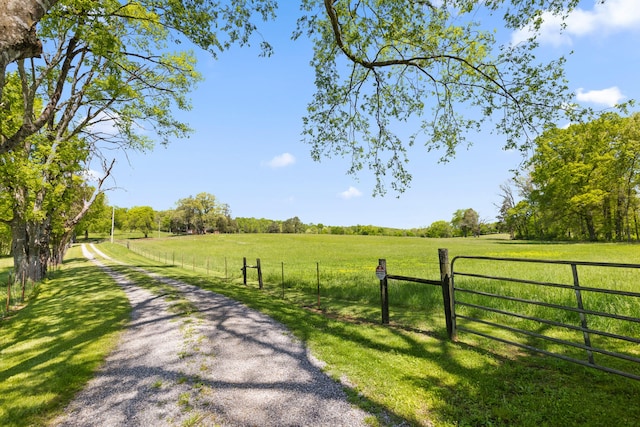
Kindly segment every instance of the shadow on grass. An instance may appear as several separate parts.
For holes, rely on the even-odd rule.
[[[336,421],[326,425],[340,425],[340,412],[335,412],[340,402],[335,402],[337,385],[320,373],[307,356],[304,346],[281,341],[285,330],[273,327],[273,321],[235,301],[203,290],[198,287],[162,280],[162,286],[173,286],[185,294],[193,294],[190,298],[198,307],[199,316],[206,316],[215,327],[207,327],[209,342],[216,344],[230,340],[242,342],[242,354],[225,355],[226,346],[216,347],[214,362],[222,366],[213,378],[196,376],[188,380],[209,388],[213,394],[206,399],[206,411],[224,415],[224,419],[232,425],[247,425],[246,414],[251,413],[249,420],[264,420],[264,425],[279,425],[284,419],[291,419],[292,413],[298,411],[319,420],[332,419]],[[162,402],[167,402],[166,389],[150,391],[142,384],[151,376],[160,384],[177,384],[180,367],[166,361],[161,365],[145,365],[138,351],[149,351],[149,343],[138,348],[131,348],[123,355],[118,351],[118,363],[106,365],[100,372],[97,379],[98,386],[87,390],[83,394],[89,408],[98,402],[100,409],[91,422],[97,425],[109,423],[113,417],[138,411],[141,406],[134,406],[132,399],[106,398],[104,390],[113,390],[116,397],[119,390],[136,391],[136,400],[157,408]],[[128,327],[128,332],[138,329],[146,336],[166,330],[166,325],[173,323],[173,316],[165,314],[161,306],[153,306],[160,298],[156,295],[134,302],[132,321]],[[275,366],[299,365],[301,374],[285,378],[278,375],[270,377],[270,372],[264,372],[266,362],[276,361]],[[242,373],[224,368],[225,362],[236,359],[247,360]],[[148,283],[156,279],[134,278],[140,271],[136,270],[130,277],[136,283],[155,288],[161,286]],[[87,419],[85,414],[81,411],[72,415],[77,419]],[[282,399],[282,404],[273,404],[270,395]],[[269,392],[262,394],[249,394],[247,390]],[[219,401],[232,401],[233,405],[221,405]],[[139,362],[145,369],[132,369]],[[127,267],[117,266],[121,272]],[[194,399],[196,407],[199,399]],[[267,397],[264,401],[259,396]]]
[[[330,318],[321,313],[294,306],[258,290],[217,279],[199,277],[178,272],[163,264],[151,267],[147,264],[140,267],[159,271],[170,277],[224,294],[263,312],[286,325],[293,333],[304,341],[320,359],[328,363],[326,370],[336,378],[345,378],[355,386],[349,391],[352,402],[375,414],[380,425],[514,425],[598,425],[635,426],[640,418],[640,383],[553,359],[533,356],[519,352],[504,356],[492,348],[497,344],[464,337],[465,342],[448,342],[439,333],[429,334],[365,322],[348,322]],[[42,344],[22,361],[19,368],[0,372],[0,384],[18,376],[20,371],[33,371],[32,386],[53,392],[58,387],[65,388],[65,381],[57,381],[57,386],[52,386],[48,361],[61,354],[52,364],[63,372],[70,365],[82,375],[88,375],[95,367],[92,361],[81,363],[72,361],[72,350],[88,346],[100,329],[117,330],[121,325],[119,320],[101,320],[97,313],[111,304],[118,304],[117,298],[105,299],[92,308],[83,299],[94,287],[107,286],[106,277],[99,280],[79,267],[63,271],[62,289],[47,289],[50,305],[39,300],[28,308],[34,321],[17,327],[12,337],[24,336]],[[24,416],[30,409],[12,409],[8,417],[0,411],[0,421]],[[74,333],[64,343],[49,340],[53,332]],[[26,385],[16,383],[9,389],[17,397]],[[0,349],[3,356],[10,348],[3,339]],[[229,385],[220,382],[209,385],[222,390]],[[79,289],[63,285],[82,281]],[[6,397],[0,393],[0,408],[5,407]],[[267,387],[271,385],[255,383],[251,387]],[[69,316],[79,319],[61,321]]]
[[[104,357],[105,338],[122,328],[128,316],[129,308],[125,295],[104,275],[97,274],[95,269],[78,263],[79,259],[75,258],[65,263],[79,265],[60,270],[54,280],[45,281],[40,286],[40,295],[8,321],[0,322],[0,407],[0,426],[37,425],[42,423],[41,417],[59,408],[74,395],[91,376]]]
[[[640,382],[609,374],[555,359],[528,354],[516,349],[509,355],[501,344],[463,336],[466,341],[450,342],[442,339],[439,333],[427,334],[364,322],[347,322],[329,318],[317,312],[295,307],[257,290],[210,279],[206,280],[175,274],[175,278],[191,282],[229,296],[265,313],[284,324],[309,345],[317,356],[328,364],[328,372],[338,377],[344,375],[356,385],[350,396],[362,407],[378,413],[378,422],[383,425],[397,423],[401,418],[414,425],[598,425],[634,426],[640,418]]]

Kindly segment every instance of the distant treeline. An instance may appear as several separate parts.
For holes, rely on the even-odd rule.
[[[286,220],[275,220],[263,218],[254,218],[238,217],[234,219],[238,233],[299,233],[345,235],[405,236],[422,237],[432,237],[436,238],[465,236],[465,228],[458,223],[445,221],[437,221],[427,227],[406,229],[386,227],[371,225],[362,225],[340,226],[309,223],[305,224],[297,216]],[[466,233],[466,235],[492,234],[500,231],[497,223],[492,224],[478,224],[476,229],[471,233]]]

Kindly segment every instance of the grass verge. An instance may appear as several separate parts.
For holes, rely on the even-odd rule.
[[[640,383],[558,360],[530,355],[493,343],[490,352],[482,341],[450,342],[432,334],[381,326],[368,322],[351,322],[325,316],[320,312],[295,306],[283,300],[237,282],[208,277],[196,272],[166,266],[131,253],[121,246],[104,244],[100,249],[113,256],[152,271],[227,295],[267,314],[286,325],[296,336],[305,341],[315,355],[327,363],[325,370],[335,378],[347,381],[353,385],[350,395],[353,402],[377,415],[373,423],[396,425],[403,420],[415,426],[452,426],[456,425],[491,426],[547,426],[566,425],[597,426],[603,425],[634,426],[640,418]]]
[[[11,317],[0,321],[0,425],[7,427],[45,425],[73,396],[91,377],[115,344],[118,335],[129,316],[129,303],[123,291],[107,276],[82,257],[78,248],[71,248],[62,269],[53,278],[40,283],[38,294],[28,305]]]
[[[231,297],[268,314],[285,325],[309,346],[314,354],[326,363],[326,371],[335,378],[347,381],[353,385],[350,394],[352,401],[377,415],[371,422],[380,425],[396,425],[403,421],[416,426],[490,425],[495,426],[528,425],[635,426],[640,418],[640,383],[553,359],[532,356],[504,348],[485,350],[482,342],[448,342],[435,335],[382,326],[368,322],[351,322],[325,316],[322,312],[298,307],[257,289],[152,262],[129,252],[121,246],[103,244],[100,249],[120,259],[166,276],[195,284]],[[63,269],[53,279],[43,283],[38,296],[25,308],[9,319],[0,322],[0,426],[45,425],[90,377],[113,345],[118,331],[125,322],[129,308],[124,295],[110,279],[91,264],[79,258],[78,249],[73,248]]]

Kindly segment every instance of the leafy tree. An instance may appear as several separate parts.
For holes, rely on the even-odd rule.
[[[217,232],[222,233],[236,233],[239,231],[239,227],[236,221],[229,216],[221,215],[217,217],[215,225]]]
[[[7,223],[0,221],[0,256],[6,256],[10,254],[12,239],[11,229]]]
[[[405,168],[407,148],[422,139],[427,149],[443,149],[446,157],[453,155],[457,146],[466,139],[467,131],[475,132],[485,121],[495,119],[495,129],[507,135],[507,147],[525,146],[541,124],[552,122],[570,103],[572,95],[567,89],[562,70],[564,59],[539,64],[534,51],[544,11],[563,18],[580,0],[459,0],[398,2],[394,0],[302,0],[303,13],[293,37],[310,36],[313,41],[317,92],[308,107],[308,116],[304,119],[306,140],[311,144],[314,158],[335,154],[348,155],[353,159],[350,172],[355,173],[365,167],[372,169],[378,179],[377,192],[385,192],[383,179],[387,171],[393,176],[392,188],[403,192],[412,177]],[[256,28],[251,19],[253,13],[265,19],[273,18],[276,5],[274,0],[235,0],[229,3],[207,2],[170,2],[166,5],[146,0],[122,5],[114,0],[96,5],[88,0],[72,2],[24,1],[21,11],[8,11],[6,15],[28,14],[30,24],[47,12],[64,17],[70,10],[82,20],[100,26],[114,14],[153,29],[157,38],[165,29],[171,29],[201,47],[215,53],[235,42],[245,45]],[[507,32],[529,27],[534,31],[529,39],[517,45],[498,45],[493,28],[486,30],[479,22],[501,18]],[[423,124],[407,142],[393,132],[395,122],[403,123],[412,118],[418,118]],[[5,56],[5,63],[20,58],[37,56],[37,43],[26,43],[23,52]],[[17,45],[8,41],[11,30],[0,40],[0,48]],[[34,29],[16,28],[23,37]],[[10,149],[13,144],[3,141],[0,150]],[[101,48],[114,47],[106,39]],[[270,47],[263,41],[265,53]]]
[[[167,232],[172,232],[174,229],[172,222],[173,217],[175,212],[174,210],[168,210],[164,211],[156,212],[156,218],[160,225],[160,230]]]
[[[454,231],[454,235],[459,236],[463,235],[462,234],[462,224],[464,216],[465,210],[463,209],[459,209],[454,212],[454,213],[450,222],[452,227]]]
[[[87,238],[90,232],[107,234],[111,232],[112,214],[112,208],[106,205],[106,197],[104,193],[100,193],[92,204],[87,213],[79,222],[74,231],[77,235],[84,234]]]
[[[54,132],[57,121],[51,119],[43,131],[32,135],[22,144],[9,153],[0,154],[0,161],[3,166],[0,170],[0,198],[5,206],[10,206],[7,216],[1,220],[10,226],[12,234],[12,251],[16,276],[36,281],[44,278],[51,256],[58,263],[72,236],[74,229],[101,191],[103,180],[99,180],[97,187],[90,187],[83,176],[84,166],[91,156],[86,140],[77,135]],[[10,134],[20,127],[26,104],[32,103],[35,109],[42,103],[37,96],[30,100],[24,95],[25,77],[19,72],[9,74],[4,89],[4,99],[12,108],[0,110],[0,134]]]
[[[453,236],[453,228],[449,222],[443,220],[439,220],[434,222],[429,226],[425,232],[425,237],[436,238],[447,238]]]
[[[281,227],[281,223],[278,221],[271,221],[271,222],[268,227],[266,232],[271,233],[280,233],[282,232]]]
[[[536,208],[539,219],[539,237],[559,239],[574,238],[593,240],[617,240],[630,239],[631,221],[638,198],[637,192],[640,168],[640,113],[624,119],[615,113],[607,113],[592,122],[572,125],[566,129],[551,128],[536,139],[536,149],[529,163],[533,188],[529,199]]]
[[[197,234],[204,232],[204,227],[203,216],[196,200],[191,196],[178,200],[176,210],[179,212],[183,221],[183,227],[188,232],[193,232]]]
[[[478,213],[470,208],[468,209],[460,209],[455,212],[452,218],[451,224],[457,235],[467,237],[471,233],[475,235],[479,234],[480,230],[480,222]]]
[[[478,213],[472,209],[466,209],[464,212],[460,227],[462,231],[463,237],[467,237],[470,233],[471,234],[478,236],[480,232],[480,222]]]
[[[282,233],[300,233],[304,232],[304,225],[300,219],[296,216],[297,217],[290,218],[284,221],[282,225]]]
[[[57,111],[63,111],[68,121],[81,111],[87,115],[74,122],[75,128],[86,131],[93,124],[111,122],[120,133],[120,141],[129,145],[140,140],[140,125],[148,123],[165,143],[171,137],[184,134],[186,126],[172,118],[168,108],[173,102],[179,108],[188,108],[186,93],[197,79],[192,55],[186,52],[172,53],[167,50],[167,45],[187,40],[215,55],[235,44],[247,44],[256,27],[252,20],[254,12],[264,19],[273,18],[274,0],[235,0],[229,4],[209,2],[170,2],[166,4],[145,0],[124,4],[116,0],[104,0],[98,5],[90,0],[63,0],[61,1],[23,2],[18,9],[1,10],[0,22],[27,15],[28,31],[33,32],[34,19],[40,19],[38,37],[46,41],[47,49],[33,49],[32,44],[23,45],[24,51],[11,55],[11,40],[20,40],[7,32],[0,37],[2,65],[16,60],[19,68],[24,64],[24,59],[42,56],[46,73],[36,73],[36,82],[47,85],[49,91],[42,109],[27,108],[23,125],[16,133],[3,135],[0,141],[0,153],[11,150],[27,137],[39,131]],[[269,44],[263,43],[264,52],[269,53]],[[3,66],[0,70],[3,78],[6,70]],[[32,93],[40,87],[31,87]],[[95,83],[87,87],[86,82]],[[65,91],[68,86],[74,90]]]
[[[269,227],[272,225],[273,221],[268,219],[262,218],[259,219],[255,218],[249,218],[239,217],[235,219],[237,224],[239,232],[248,233],[265,233],[269,232]],[[279,232],[279,225],[277,232]]]
[[[128,212],[127,208],[118,207],[114,207],[113,213],[114,215],[114,227],[117,229],[123,230],[127,221]]]
[[[544,124],[554,122],[562,114],[579,113],[568,108],[573,98],[567,87],[563,71],[564,58],[539,64],[534,51],[537,46],[534,32],[531,38],[519,44],[498,45],[493,28],[486,30],[480,22],[501,17],[507,30],[515,30],[530,26],[533,30],[539,29],[544,9],[555,15],[561,15],[577,5],[579,0],[542,0],[522,1],[492,0],[400,1],[390,0],[333,1],[306,0],[301,3],[308,14],[299,20],[297,35],[308,34],[314,41],[313,65],[316,75],[316,90],[304,121],[304,138],[311,146],[313,158],[317,160],[338,154],[353,159],[348,172],[354,174],[366,168],[372,170],[377,179],[375,193],[384,195],[387,178],[391,176],[391,187],[398,192],[404,191],[412,178],[407,168],[407,149],[415,144],[423,144],[427,150],[441,150],[445,159],[454,155],[456,148],[487,121],[492,121],[496,131],[504,134],[509,148],[525,148]],[[422,124],[408,140],[403,140],[393,129],[418,119]]]
[[[145,238],[156,228],[155,213],[152,207],[146,206],[138,206],[129,209],[127,217],[126,228],[130,231],[140,231],[144,234]]]
[[[563,59],[544,64],[536,63],[534,37],[518,45],[498,46],[494,35],[480,27],[478,16],[500,15],[510,31],[528,26],[539,29],[543,8],[559,16],[576,6],[579,0],[459,0],[398,2],[394,0],[302,0],[303,15],[294,36],[308,35],[313,41],[317,91],[308,107],[303,132],[315,159],[336,154],[351,157],[351,174],[369,167],[377,177],[376,193],[385,193],[385,174],[391,175],[391,187],[401,193],[410,183],[411,175],[405,168],[408,147],[423,140],[427,149],[443,150],[445,158],[454,154],[456,147],[488,120],[496,119],[494,129],[507,135],[507,147],[526,147],[530,138],[541,125],[554,121],[568,106],[572,95],[567,89],[562,71]],[[23,103],[20,125],[0,133],[0,155],[25,145],[76,140],[95,159],[107,160],[104,148],[108,144],[127,149],[149,149],[152,145],[151,128],[162,144],[189,133],[188,126],[172,117],[172,108],[189,109],[187,95],[199,78],[191,52],[170,52],[168,47],[187,40],[215,55],[235,43],[245,45],[255,31],[254,18],[272,19],[276,0],[235,0],[224,3],[206,1],[161,3],[145,0],[130,3],[108,0],[97,3],[91,0],[23,1],[18,8],[0,8],[0,24],[7,24],[0,40],[0,103],[5,104],[6,66],[14,60],[20,77]],[[422,123],[411,138],[404,142],[394,131],[395,125],[415,119]],[[38,226],[38,233],[50,233],[49,225]],[[262,42],[263,53],[270,53],[269,45]],[[108,160],[104,164],[105,177],[110,171]],[[37,241],[46,242],[52,236],[44,235]],[[40,262],[47,262],[45,248]],[[79,165],[90,159],[78,158]],[[39,19],[37,37],[34,27]]]
[[[218,224],[226,227],[227,218],[230,219],[230,213],[228,205],[218,203],[214,195],[204,192],[198,194],[194,197],[190,196],[178,201],[176,210],[183,223],[180,228],[186,230],[191,230],[196,233],[200,234],[217,229]],[[220,221],[220,217],[225,218]]]
[[[340,226],[332,226],[328,228],[330,228],[330,233],[328,234],[337,235],[342,235],[346,234],[346,231],[344,227]]]
[[[502,202],[496,206],[499,208],[498,219],[498,230],[508,232],[512,240],[515,236],[514,222],[510,221],[509,213],[515,206],[515,199],[512,188],[509,184],[505,183],[500,185]]]
[[[30,18],[40,19],[37,34],[45,48],[35,52],[32,45],[17,55],[7,33],[0,36],[0,95],[1,111],[3,124],[0,134],[0,155],[10,156],[19,151],[22,163],[31,157],[22,147],[30,147],[42,166],[30,175],[15,178],[23,188],[4,194],[12,194],[22,213],[12,217],[13,240],[18,250],[14,250],[16,271],[26,271],[30,279],[38,280],[46,271],[55,219],[66,216],[73,222],[79,221],[103,188],[98,184],[88,198],[77,182],[68,186],[64,203],[57,206],[73,209],[73,215],[58,210],[58,216],[53,216],[48,197],[59,196],[60,182],[40,186],[37,193],[32,192],[36,176],[55,176],[54,166],[61,146],[75,144],[76,155],[66,152],[63,175],[80,177],[87,165],[103,164],[101,185],[109,174],[113,163],[109,161],[106,148],[149,149],[154,139],[163,143],[187,135],[189,127],[172,116],[174,108],[188,110],[190,106],[186,96],[201,77],[194,69],[195,60],[191,52],[171,51],[168,46],[176,46],[180,40],[188,40],[214,53],[224,50],[234,43],[246,44],[255,27],[251,22],[253,10],[267,19],[274,5],[272,0],[235,1],[231,4],[221,5],[208,2],[161,4],[145,0],[130,3],[108,0],[98,3],[87,0],[63,0],[55,2],[24,2],[25,11]],[[21,16],[23,11],[0,7],[0,23]],[[61,227],[60,244],[71,235],[74,224],[69,223]],[[14,84],[12,74],[6,74],[6,65],[14,59],[18,84]],[[28,20],[29,32],[33,30],[33,21]],[[28,8],[38,6],[37,14]],[[18,172],[17,167],[4,169]]]

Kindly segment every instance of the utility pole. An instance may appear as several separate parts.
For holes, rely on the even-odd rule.
[[[111,231],[111,243],[115,242],[114,241],[114,235],[115,211],[115,206],[113,206],[112,208],[112,212]]]

